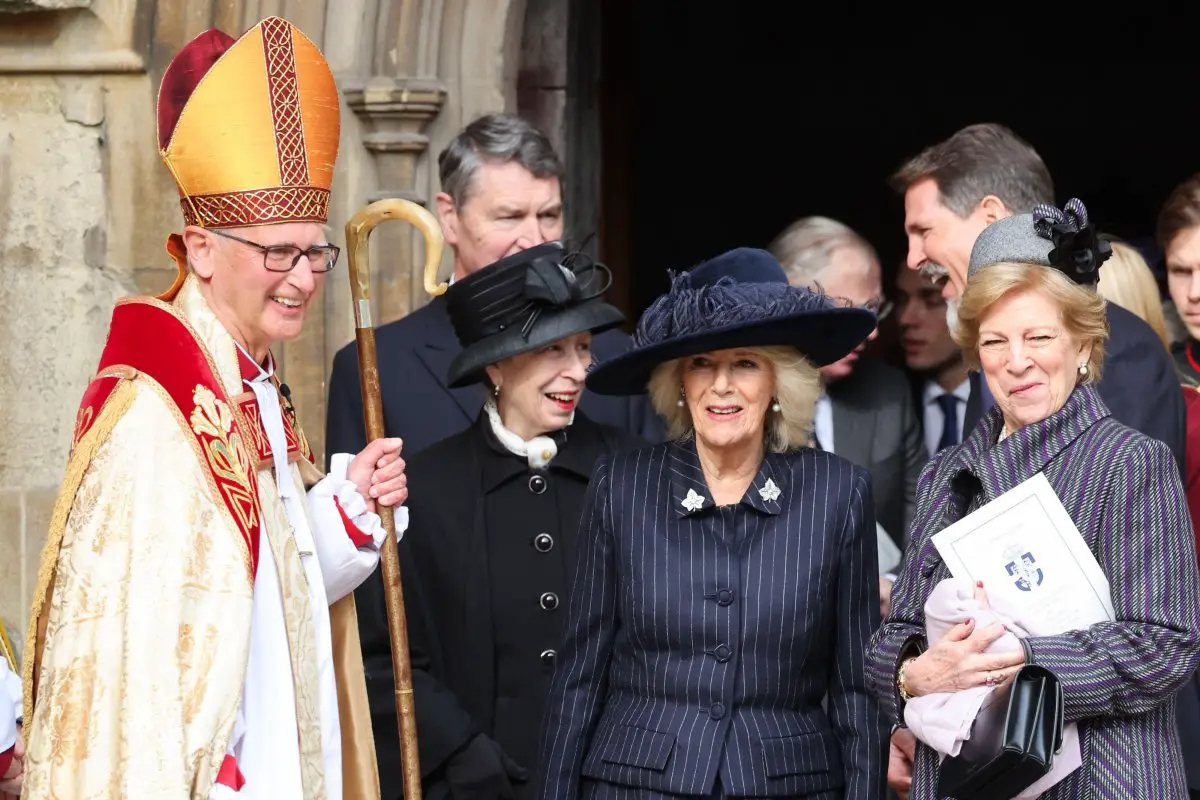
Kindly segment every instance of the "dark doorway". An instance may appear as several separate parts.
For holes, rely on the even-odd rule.
[[[834,217],[857,229],[876,246],[883,262],[886,286],[904,254],[902,200],[887,187],[887,178],[903,159],[969,123],[991,121],[1009,125],[1039,150],[1054,175],[1059,202],[1079,195],[1105,230],[1135,241],[1152,236],[1157,209],[1175,184],[1200,169],[1200,152],[1189,114],[1198,65],[1170,63],[1169,31],[1190,28],[1177,15],[1102,23],[1092,16],[1076,37],[1084,54],[1105,57],[1075,67],[1062,49],[1045,53],[1040,42],[1055,43],[1055,26],[1025,26],[1022,38],[992,28],[984,18],[970,22],[958,36],[937,35],[937,48],[915,48],[902,40],[917,21],[825,9],[818,20],[803,17],[810,4],[685,4],[604,0],[602,30],[602,174],[601,245],[606,261],[628,272],[627,311],[635,318],[667,285],[666,269],[683,269],[733,246],[764,246],[793,219],[814,213]],[[1106,28],[1105,42],[1084,46]]]

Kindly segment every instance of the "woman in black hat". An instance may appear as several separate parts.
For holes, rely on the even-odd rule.
[[[674,441],[598,460],[585,504],[569,616],[543,725],[541,793],[543,800],[606,798],[744,797],[876,800],[884,795],[886,732],[865,678],[864,650],[879,621],[874,514],[868,472],[836,456],[807,446],[819,390],[818,366],[838,360],[860,344],[876,326],[875,315],[789,284],[779,263],[765,251],[739,248],[674,279],[672,288],[642,316],[631,352],[599,366],[586,381],[591,390],[617,395],[649,390],[657,410],[667,418]]]
[[[423,450],[408,462],[410,526],[400,546],[425,798],[521,798],[532,796],[541,716],[565,615],[572,557],[588,479],[599,456],[642,446],[645,441],[623,430],[593,422],[576,409],[590,360],[591,335],[622,323],[622,313],[600,300],[608,270],[552,243],[520,252],[454,283],[446,292],[447,308],[463,350],[451,365],[447,381],[451,387],[477,386],[489,396],[473,427]],[[363,647],[385,799],[400,796],[391,660],[381,583],[375,578],[363,616]]]

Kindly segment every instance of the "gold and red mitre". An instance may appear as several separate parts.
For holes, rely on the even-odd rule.
[[[206,227],[240,227],[298,221],[327,222],[329,194],[339,144],[340,114],[338,91],[331,71],[319,49],[297,27],[278,17],[267,17],[236,41],[215,28],[203,33],[183,48],[166,70],[158,98],[158,131],[161,156],[177,182],[186,223]]]
[[[290,22],[269,16],[236,40],[212,28],[185,45],[167,68],[160,88],[157,113],[160,154],[178,185],[185,223],[208,228],[233,228],[292,222],[327,222],[332,177],[339,147],[340,111],[338,91],[331,70],[317,46]],[[182,238],[173,234],[167,248],[180,266],[180,277],[163,298],[174,297],[186,273]]]

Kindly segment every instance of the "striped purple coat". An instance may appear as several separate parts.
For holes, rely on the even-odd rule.
[[[868,652],[868,676],[886,714],[900,722],[900,700],[895,680],[901,653],[912,640],[924,641],[924,604],[934,585],[950,575],[931,541],[932,534],[1042,470],[1108,576],[1117,620],[1058,635],[1030,639],[1033,661],[1052,670],[1063,683],[1066,722],[1079,722],[1083,767],[1042,796],[1043,800],[1152,798],[1162,800],[1188,797],[1175,717],[1175,695],[1200,665],[1200,584],[1192,529],[1178,467],[1167,446],[1115,422],[1094,388],[1079,387],[1055,415],[1020,430],[995,445],[1002,423],[999,408],[993,408],[962,445],[943,451],[927,465],[918,484],[917,505],[908,548],[893,592],[891,615],[872,639]],[[919,742],[910,800],[935,800],[939,759],[934,751]]]

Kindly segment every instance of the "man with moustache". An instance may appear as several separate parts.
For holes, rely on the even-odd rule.
[[[988,123],[968,126],[904,163],[892,178],[892,186],[904,196],[909,268],[946,278],[942,293],[952,306],[964,290],[971,251],[977,237],[993,221],[1013,214],[1030,213],[1037,204],[1055,202],[1052,178],[1037,152],[1005,126]],[[1184,464],[1185,420],[1184,402],[1170,357],[1149,325],[1127,310],[1109,302],[1106,313],[1110,331],[1103,376],[1098,388],[1102,398],[1118,421],[1168,444],[1182,469]],[[968,433],[995,402],[978,372],[971,372],[971,392],[963,428]]]
[[[491,113],[472,122],[441,153],[438,160],[442,190],[436,197],[436,208],[445,238],[454,255],[454,280],[459,280],[518,251],[563,238],[562,163],[545,134],[520,117]],[[412,456],[441,439],[465,430],[477,417],[486,396],[476,385],[449,389],[446,376],[451,363],[461,350],[442,296],[397,321],[378,327],[376,335],[385,435],[402,439],[406,456]],[[326,452],[338,452],[366,440],[358,379],[356,345],[352,342],[336,354],[333,365],[327,414]],[[652,442],[663,437],[662,424],[643,395],[631,398],[601,397],[585,390],[579,408],[593,420],[629,430]],[[600,362],[628,348],[629,336],[614,329],[593,338],[594,357]]]
[[[960,349],[950,336],[947,317],[947,303],[939,286],[931,279],[913,270],[901,268],[896,277],[896,310],[906,365],[912,376],[914,394],[928,452],[932,455],[944,448],[961,443],[966,406],[970,391],[968,372]]]
[[[992,221],[1015,214],[1032,212],[1039,203],[1055,203],[1053,183],[1045,164],[1034,148],[1003,125],[989,123],[969,125],[905,162],[890,179],[893,187],[904,196],[908,268],[945,281],[942,290],[952,320],[955,305],[965,289],[969,260],[976,238]],[[1098,386],[1101,397],[1117,421],[1166,443],[1173,450],[1183,475],[1185,464],[1185,403],[1171,358],[1148,323],[1114,303],[1106,304],[1109,332],[1103,376]],[[888,784],[904,797],[910,785],[914,738],[906,728],[898,728],[892,737]],[[1200,697],[1193,682],[1180,691],[1178,710],[1182,740],[1200,741]],[[987,385],[978,372],[969,373],[971,388],[963,428],[967,434],[994,403]],[[1193,798],[1200,788],[1200,752],[1184,748]]]

